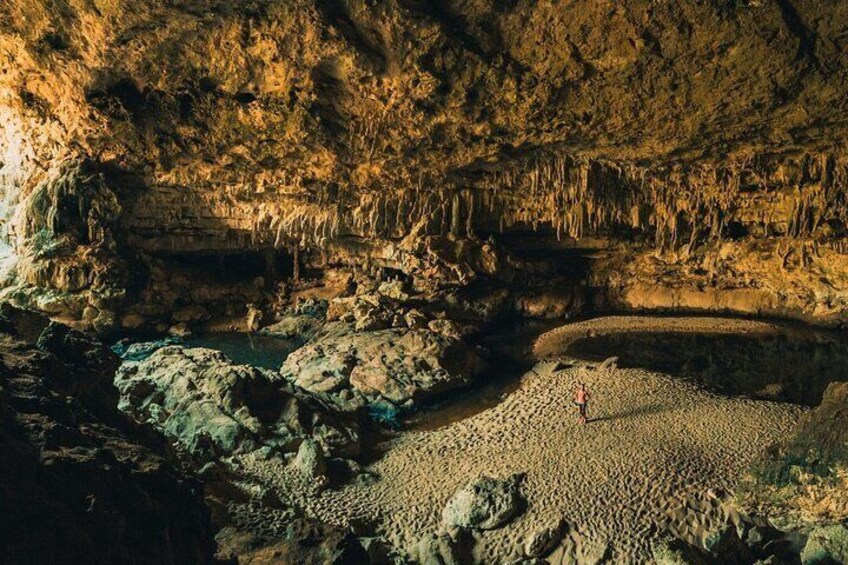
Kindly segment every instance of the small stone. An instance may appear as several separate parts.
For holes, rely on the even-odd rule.
[[[124,329],[136,329],[140,327],[146,323],[146,318],[136,312],[127,312],[121,319],[121,327]]]
[[[168,333],[170,336],[182,338],[188,337],[192,335],[192,333],[186,322],[182,322],[172,326],[168,329]]]
[[[301,443],[296,456],[290,465],[304,477],[313,478],[325,477],[327,472],[326,462],[323,448],[315,440],[307,439]]]
[[[420,310],[416,309],[411,309],[404,315],[404,319],[407,326],[411,329],[418,329],[423,328],[427,326],[427,318]]]
[[[377,291],[380,295],[397,300],[401,302],[407,301],[409,299],[409,295],[405,291],[403,282],[397,279],[383,282],[378,286]]]
[[[524,554],[529,558],[534,558],[541,557],[549,553],[561,540],[566,529],[567,525],[563,519],[560,522],[552,527],[547,528],[534,532],[526,539],[524,547]]]

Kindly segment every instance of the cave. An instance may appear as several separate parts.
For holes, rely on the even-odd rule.
[[[158,0],[97,3],[5,0],[0,9],[0,563],[383,564],[848,563],[848,112],[848,3],[840,0],[483,0],[436,3],[413,0]]]

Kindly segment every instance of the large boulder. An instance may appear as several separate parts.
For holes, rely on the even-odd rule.
[[[840,524],[835,524],[829,526],[817,528],[812,531],[800,555],[802,565],[828,565],[848,563],[848,528]]]
[[[522,511],[524,502],[518,488],[523,475],[514,475],[504,480],[483,476],[461,487],[449,500],[442,513],[442,523],[446,526],[486,530],[498,528],[509,522]]]
[[[187,348],[180,346],[165,346],[141,361],[124,363],[116,375],[115,382],[121,394],[120,408],[139,421],[150,422],[195,459],[208,460],[220,456],[267,447],[280,452],[294,452],[304,439],[315,438],[327,452],[336,455],[352,455],[358,452],[358,428],[352,419],[341,419],[306,399],[298,398],[279,381],[273,382],[265,371],[251,366],[233,364],[220,352],[204,348]]]
[[[366,404],[379,400],[398,406],[406,406],[441,393],[467,385],[482,368],[483,362],[473,349],[460,340],[425,329],[393,329],[365,332],[350,331],[350,327],[339,323],[331,325],[325,335],[291,354],[284,363],[281,370],[283,378],[343,410],[356,410]]]
[[[116,397],[109,372],[114,364],[104,347],[80,335],[52,325],[39,342],[40,352],[5,335],[0,336],[0,531],[0,561],[9,565],[35,563],[145,564],[212,563],[215,547],[209,515],[203,501],[201,484],[182,475],[175,467],[123,431],[134,427],[113,405],[109,414],[104,399]],[[93,394],[96,388],[102,388],[102,395]]]

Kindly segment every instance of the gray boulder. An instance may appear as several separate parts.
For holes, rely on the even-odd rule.
[[[342,456],[356,455],[359,448],[358,426],[353,419],[343,419],[325,410],[310,400],[299,398],[282,383],[272,381],[266,371],[248,365],[235,365],[219,352],[211,349],[164,346],[140,361],[125,361],[115,375],[115,384],[120,394],[119,408],[137,421],[150,423],[166,435],[178,446],[197,460],[211,460],[221,456],[267,447],[266,452],[293,452],[306,439],[316,439],[327,453]]]
[[[327,473],[326,461],[323,449],[315,440],[309,439],[303,441],[298,449],[297,453],[291,464],[294,469],[302,476],[306,478],[316,479],[320,477],[325,477]]]
[[[498,528],[506,524],[520,513],[524,502],[519,491],[519,485],[524,475],[514,475],[508,479],[502,480],[482,476],[459,489],[448,502],[442,513],[442,523],[447,526],[486,530]]]

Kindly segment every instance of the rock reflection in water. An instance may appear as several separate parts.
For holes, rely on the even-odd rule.
[[[204,347],[220,351],[228,358],[236,364],[245,364],[277,371],[290,353],[300,346],[296,341],[248,333],[232,332],[221,332],[201,335],[185,339],[183,343],[189,347]]]

